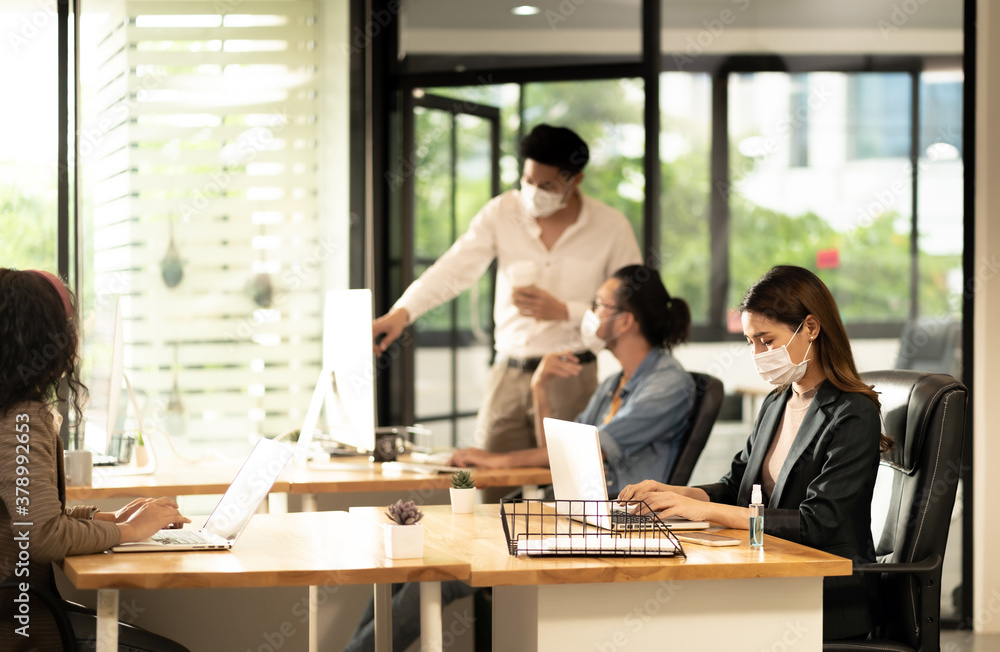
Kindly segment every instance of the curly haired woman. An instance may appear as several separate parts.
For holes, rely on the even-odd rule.
[[[102,552],[121,542],[140,541],[171,524],[188,522],[171,498],[139,499],[115,512],[102,512],[91,506],[66,507],[63,443],[59,435],[63,419],[55,407],[59,401],[70,401],[78,420],[88,392],[75,377],[79,341],[72,296],[60,278],[48,272],[33,270],[22,271],[0,268],[0,582],[14,581],[14,588],[0,591],[0,637],[6,650],[42,650],[61,649],[58,632],[40,604],[31,603],[30,619],[16,620],[21,608],[15,600],[23,593],[22,582],[38,585],[57,595],[51,563],[67,556]],[[157,652],[185,650],[178,644],[130,625],[120,625],[120,650]],[[93,613],[71,603],[66,603],[78,643],[93,645],[96,620]],[[70,396],[59,394],[66,387]]]

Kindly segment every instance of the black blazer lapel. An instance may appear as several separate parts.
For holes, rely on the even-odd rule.
[[[749,503],[753,484],[759,484],[763,463],[784,412],[790,389],[788,389],[775,397],[773,401],[769,403],[761,416],[758,431],[758,436],[753,445],[741,483],[739,494],[739,504]]]
[[[825,381],[819,390],[805,415],[787,456],[783,464],[772,495],[769,501],[769,506],[776,507],[780,504],[780,499],[792,469],[796,467],[800,458],[815,438],[823,429],[827,420],[827,413],[826,406],[837,398],[840,392],[832,383]]]

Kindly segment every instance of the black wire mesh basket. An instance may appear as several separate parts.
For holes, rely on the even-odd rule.
[[[686,557],[681,543],[644,501],[505,499],[500,502],[501,520],[510,556],[551,556]]]

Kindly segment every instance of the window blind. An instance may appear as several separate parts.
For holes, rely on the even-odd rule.
[[[80,135],[80,162],[84,167],[86,211],[92,216],[85,244],[96,299],[109,292],[121,292],[126,329],[126,368],[143,401],[143,415],[147,423],[194,443],[240,441],[254,435],[273,436],[300,424],[321,365],[323,263],[334,249],[321,239],[317,202],[317,6],[313,1],[251,0],[174,1],[133,0],[103,5],[99,25],[87,26],[80,40],[88,64],[81,73],[85,119]]]

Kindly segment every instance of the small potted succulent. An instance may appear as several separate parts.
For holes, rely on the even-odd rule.
[[[391,522],[384,525],[384,547],[386,557],[390,559],[399,559],[418,558],[423,557],[424,527],[419,522],[424,516],[412,500],[405,503],[399,499],[395,504],[387,506],[386,513]]]
[[[474,509],[476,490],[475,477],[467,470],[462,470],[453,473],[451,477],[451,488],[449,489],[451,500],[451,504],[453,513],[472,513]]]

